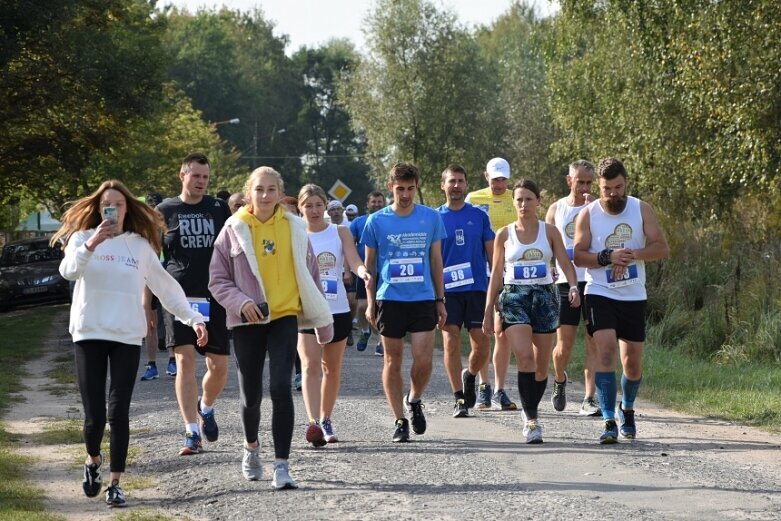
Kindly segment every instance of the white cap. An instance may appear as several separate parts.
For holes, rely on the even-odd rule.
[[[488,173],[489,179],[493,179],[500,178],[510,179],[510,165],[506,160],[502,158],[496,157],[489,161],[486,167],[486,172]]]
[[[333,200],[329,202],[327,206],[327,210],[338,209],[343,209],[343,207],[342,203],[338,200]]]
[[[358,213],[358,209],[356,205],[354,204],[349,204],[345,209],[346,213],[349,214],[356,214]]]

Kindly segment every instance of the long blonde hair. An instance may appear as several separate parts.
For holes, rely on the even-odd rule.
[[[162,216],[143,202],[137,199],[122,182],[112,179],[102,183],[95,192],[79,200],[72,202],[61,218],[62,225],[50,240],[50,244],[54,246],[62,239],[63,250],[68,240],[74,232],[96,228],[103,220],[100,207],[101,197],[106,190],[113,189],[123,194],[126,200],[127,209],[123,223],[123,232],[133,232],[145,238],[158,253],[161,248],[161,237],[167,230]]]
[[[318,185],[309,183],[303,186],[300,190],[298,196],[298,202],[299,208],[309,197],[316,196],[323,200],[324,205],[328,204],[327,196],[323,188]]]

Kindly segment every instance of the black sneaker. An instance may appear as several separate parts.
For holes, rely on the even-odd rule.
[[[458,399],[455,403],[453,413],[454,418],[464,417],[468,417],[468,409],[465,404],[465,399]]]
[[[99,463],[84,464],[84,468],[83,491],[87,497],[94,497],[98,495],[102,485],[101,476],[99,472],[99,468],[102,463],[102,455]]]
[[[567,379],[567,375],[565,371],[565,376],[563,382],[557,382],[554,377],[554,381],[553,390],[551,396],[551,401],[553,406],[556,411],[562,411],[566,408],[567,402],[566,391]]]
[[[395,426],[396,424],[396,429],[392,438],[393,442],[409,442],[409,422],[406,418],[402,418],[395,421]]]
[[[219,434],[219,429],[214,416],[214,410],[206,414],[201,411],[201,400],[199,399],[197,403],[197,408],[200,419],[200,429],[207,441],[214,442],[218,440]]]
[[[126,506],[126,501],[124,493],[122,489],[116,480],[106,489],[106,504],[110,507],[122,507]]]
[[[471,375],[467,369],[462,370],[462,377],[463,391],[465,399],[465,404],[467,408],[474,408],[477,400],[476,385],[476,375]]]
[[[409,402],[409,395],[405,395],[404,402],[407,410],[411,416],[412,431],[416,434],[421,435],[425,433],[427,425],[423,410],[424,407],[421,401],[413,403]]]

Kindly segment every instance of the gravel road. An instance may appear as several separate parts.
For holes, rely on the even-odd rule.
[[[263,401],[261,426],[264,479],[258,482],[245,482],[240,473],[242,441],[235,370],[216,408],[221,434],[218,443],[205,444],[206,452],[196,456],[178,457],[182,427],[170,377],[137,384],[131,414],[131,445],[137,451],[125,485],[131,510],[158,512],[193,520],[298,519],[382,520],[429,519],[505,519],[772,520],[781,519],[781,436],[722,421],[686,416],[660,408],[642,399],[637,403],[639,440],[606,447],[597,443],[602,421],[577,415],[583,387],[573,381],[567,388],[572,399],[564,412],[554,412],[547,393],[540,407],[545,444],[525,445],[522,441],[520,412],[473,412],[469,418],[453,419],[451,395],[442,364],[441,352],[436,354],[433,378],[424,398],[429,431],[406,444],[392,444],[393,422],[380,383],[382,360],[370,349],[363,353],[347,348],[342,389],[333,419],[341,443],[314,450],[304,441],[305,415],[300,393],[294,394],[297,420],[290,463],[291,471],[302,487],[296,491],[270,490],[270,402]],[[72,519],[110,519],[113,513],[98,501],[85,498],[80,491],[80,470],[73,465],[81,452],[73,448],[45,447],[24,442],[22,451],[42,458],[29,474],[48,491],[47,507]],[[52,309],[56,334],[50,339],[47,357],[29,365],[27,402],[14,408],[6,418],[10,429],[23,437],[50,419],[72,417],[80,407],[77,394],[54,397],[43,391],[52,357],[70,348],[63,307]],[[510,377],[509,396],[519,402],[514,379]]]

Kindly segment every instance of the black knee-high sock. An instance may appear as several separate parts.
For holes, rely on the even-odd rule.
[[[518,372],[518,386],[522,408],[528,419],[536,419],[539,400],[536,399],[537,393],[537,385],[535,381],[535,372]]]
[[[548,381],[548,377],[546,376],[545,380],[539,381],[534,380],[537,387],[536,391],[537,391],[536,397],[535,412],[538,406],[542,399],[546,390]]]

